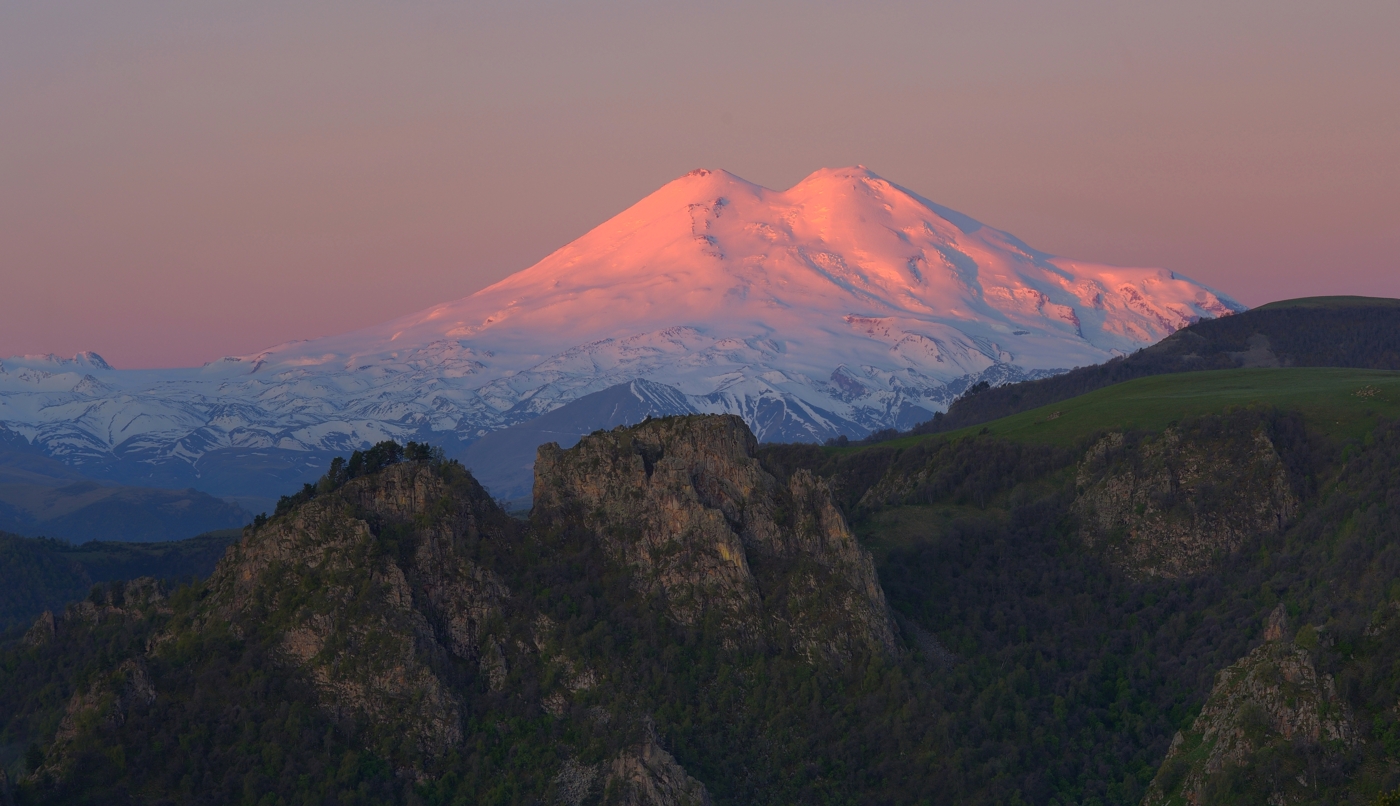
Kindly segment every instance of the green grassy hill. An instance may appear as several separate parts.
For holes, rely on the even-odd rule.
[[[1400,418],[1400,371],[1364,370],[1333,368],[1285,368],[1224,370],[1152,376],[1119,384],[986,423],[941,434],[906,437],[877,444],[884,448],[903,448],[933,439],[948,439],[982,432],[1015,440],[1068,446],[1100,430],[1132,430],[1159,431],[1183,417],[1220,413],[1232,407],[1269,406],[1301,412],[1310,427],[1334,439],[1361,438],[1376,425],[1378,418]],[[827,449],[838,454],[854,453],[869,447]]]
[[[1362,297],[1315,297],[1277,302],[1236,315],[1196,323],[1143,350],[1098,365],[1080,368],[1047,378],[991,388],[975,387],[956,400],[945,412],[914,428],[912,433],[946,433],[1070,399],[1095,390],[1141,378],[1160,375],[1245,368],[1277,368],[1328,367],[1377,370],[1400,370],[1400,300]]]

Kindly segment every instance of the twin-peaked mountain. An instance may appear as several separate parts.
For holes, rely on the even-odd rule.
[[[324,465],[326,456],[392,437],[466,447],[484,435],[534,418],[587,395],[642,379],[675,398],[667,412],[736,413],[763,440],[809,441],[912,425],[943,409],[960,391],[981,380],[1018,380],[1099,362],[1150,344],[1193,322],[1242,310],[1240,304],[1193,281],[1160,269],[1118,268],[1057,258],[858,168],[819,171],[785,192],[762,188],[726,172],[698,170],[675,180],[539,263],[469,297],[370,328],[219,360],[197,369],[117,372],[89,353],[72,360],[9,359],[0,364],[0,422],[63,460],[109,477],[196,486],[225,495],[268,497]]]

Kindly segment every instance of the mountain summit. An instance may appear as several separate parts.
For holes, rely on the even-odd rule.
[[[1013,236],[941,207],[860,167],[818,171],[787,191],[771,191],[723,171],[696,170],[668,184],[541,262],[473,295],[345,336],[293,344],[249,357],[259,363],[306,365],[385,358],[453,340],[492,354],[486,368],[535,360],[553,369],[608,355],[618,366],[640,359],[638,352],[700,353],[704,360],[689,359],[678,387],[691,394],[714,391],[714,362],[735,351],[748,354],[744,364],[773,364],[780,372],[824,380],[842,364],[869,389],[891,385],[875,368],[896,372],[908,369],[945,383],[1003,362],[1032,370],[1092,363],[1154,342],[1195,321],[1243,310],[1241,305],[1193,281],[1160,269],[1125,269],[1064,260],[1035,251]],[[762,359],[765,350],[784,355],[778,363]]]
[[[61,457],[88,465],[163,468],[160,473],[227,473],[252,451],[265,468],[274,456],[291,475],[322,462],[318,453],[350,450],[381,439],[422,439],[464,446],[493,431],[532,419],[592,393],[642,378],[674,389],[690,411],[739,414],[762,440],[811,440],[910,425],[928,417],[973,383],[1017,380],[1101,361],[1146,346],[1193,322],[1244,310],[1236,301],[1170,271],[1082,263],[1040,253],[1012,236],[937,205],[860,167],[818,171],[784,192],[766,189],[723,171],[697,170],[678,178],[537,264],[465,298],[359,331],[222,359],[195,370],[114,371],[97,362],[9,359],[0,364],[0,421]]]

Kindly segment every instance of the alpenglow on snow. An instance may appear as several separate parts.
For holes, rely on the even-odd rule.
[[[98,475],[150,483],[192,485],[222,495],[269,496],[323,465],[323,458],[385,439],[431,441],[458,452],[485,434],[530,420],[589,394],[641,379],[681,410],[738,413],[761,440],[812,441],[914,424],[931,416],[973,383],[1014,381],[1096,363],[1150,344],[1193,322],[1244,310],[1236,301],[1171,271],[1084,263],[1040,253],[1013,237],[925,199],[858,167],[816,172],[785,192],[766,189],[723,171],[696,170],[666,185],[533,266],[463,299],[351,333],[276,346],[253,355],[226,357],[199,368],[150,371],[113,370],[92,353],[70,360],[31,356],[0,361],[0,424],[54,456]]]

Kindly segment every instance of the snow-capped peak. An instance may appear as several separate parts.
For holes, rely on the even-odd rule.
[[[1040,253],[1017,239],[855,166],[817,171],[785,191],[767,189],[721,170],[699,169],[677,178],[543,260],[475,294],[352,333],[293,343],[213,362],[198,370],[139,373],[112,371],[94,354],[79,355],[116,390],[105,410],[83,395],[83,416],[102,408],[101,424],[66,424],[83,450],[111,449],[138,430],[157,453],[196,458],[220,449],[340,450],[387,436],[467,443],[492,430],[529,419],[590,393],[642,378],[687,394],[691,408],[739,412],[773,439],[811,439],[901,425],[929,416],[977,378],[998,382],[1094,363],[1148,345],[1194,321],[1244,309],[1230,298],[1168,270],[1095,265]],[[0,420],[18,421],[36,435],[62,407],[18,405],[15,395],[39,389],[12,373],[0,379]]]

